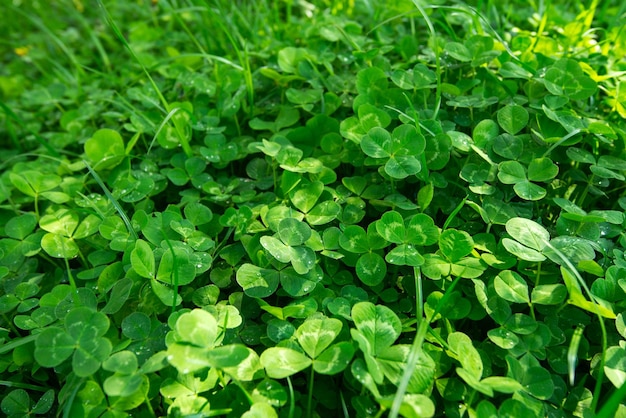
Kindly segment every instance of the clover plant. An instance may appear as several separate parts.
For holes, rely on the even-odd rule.
[[[499,416],[610,417],[626,415],[626,186],[625,5],[615,1],[487,2],[422,2],[417,0],[207,1],[105,1],[67,1],[1,3],[4,32],[0,58],[0,412],[6,416],[121,417],[495,417]]]

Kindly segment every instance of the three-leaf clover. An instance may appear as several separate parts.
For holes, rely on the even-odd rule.
[[[291,263],[297,274],[306,274],[315,266],[316,258],[315,252],[308,246],[304,245],[307,240],[311,237],[312,233],[311,228],[305,223],[294,218],[285,218],[279,222],[276,236],[263,236],[260,240],[261,244],[274,258],[283,263]]]
[[[35,360],[44,367],[56,367],[72,356],[72,368],[75,374],[80,377],[92,376],[100,367],[101,363],[109,357],[112,349],[112,344],[104,335],[108,330],[110,322],[107,316],[86,307],[75,307],[65,317],[63,327],[49,327],[39,334],[35,342]]]
[[[437,242],[439,235],[439,229],[434,225],[434,221],[427,214],[418,214],[413,216],[405,221],[400,213],[395,211],[387,211],[376,223],[376,229],[379,234],[388,241],[397,244],[385,257],[386,261],[392,264],[401,265],[407,265],[416,267],[424,264],[424,259],[415,247],[431,245]]]
[[[403,179],[411,175],[415,175],[422,170],[422,166],[419,157],[424,152],[426,145],[425,137],[411,125],[400,125],[390,134],[386,129],[378,127],[371,128],[366,136],[362,138],[360,144],[361,148],[365,154],[374,159],[380,160],[384,165],[384,170],[386,174],[395,179]]]
[[[506,161],[499,164],[498,179],[505,184],[514,184],[513,188],[516,194],[523,199],[528,200],[539,200],[545,197],[547,193],[546,189],[533,182],[551,182],[557,175],[559,170],[557,165],[553,163],[549,157],[534,158],[529,164],[527,170],[519,161]]]

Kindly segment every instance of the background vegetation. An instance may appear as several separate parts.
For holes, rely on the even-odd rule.
[[[414,417],[626,416],[626,323],[625,192],[626,81],[626,3],[615,1],[424,2],[416,0],[300,0],[6,1],[0,4],[4,33],[0,46],[0,410],[8,416],[121,417],[281,416]]]

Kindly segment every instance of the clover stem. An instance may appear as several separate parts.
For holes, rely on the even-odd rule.
[[[312,414],[313,389],[314,387],[314,376],[315,374],[313,366],[311,366],[311,370],[310,375],[308,391],[307,404],[307,409],[306,416],[307,418],[311,418]]]
[[[397,388],[389,415],[389,418],[397,418],[410,380],[413,373],[422,350],[422,346],[429,327],[429,322],[426,318],[422,318],[419,324],[416,335],[409,352],[404,371]],[[457,276],[445,292],[443,297],[439,300],[432,315],[432,319],[436,317],[440,310],[448,300],[452,292],[462,277]]]
[[[290,378],[288,375],[287,380],[289,391],[289,395],[290,401],[288,415],[289,418],[294,418],[295,410],[295,396],[293,386]]]
[[[74,303],[77,306],[81,306],[81,304],[80,300],[78,296],[78,292],[75,280],[73,276],[70,268],[68,259],[64,257],[64,260],[71,288],[72,288],[72,292]]]
[[[20,333],[18,328],[14,325],[12,320],[8,318],[8,317],[5,313],[3,314],[2,315],[2,319],[3,318],[5,322],[11,330],[13,332],[18,336],[21,337],[23,336]],[[1,385],[1,381],[0,383]]]
[[[414,267],[414,275],[416,290],[416,304],[417,302],[416,310],[417,308],[416,317],[422,320],[424,317],[424,306],[423,295],[422,282],[421,269],[418,267]]]
[[[145,403],[151,416],[156,418],[156,415],[148,397],[147,391],[144,395],[144,397]]]
[[[375,418],[380,418],[383,414],[385,412],[386,408],[382,407],[374,417]]]
[[[38,220],[40,219],[40,215],[39,210],[38,200],[39,194],[37,193],[35,193],[34,202],[34,206],[36,218]]]
[[[474,389],[473,388],[470,394],[469,398],[466,402],[465,405],[467,406],[471,406],[474,401],[474,399],[476,395],[477,391]]]

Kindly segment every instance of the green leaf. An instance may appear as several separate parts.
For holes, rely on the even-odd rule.
[[[477,124],[474,128],[472,134],[473,141],[475,145],[479,148],[484,150],[487,148],[488,144],[492,144],[493,140],[498,136],[499,132],[498,126],[494,120],[488,119],[484,119]]]
[[[517,217],[509,220],[505,226],[507,232],[516,240],[520,243],[537,251],[541,252],[547,245],[550,239],[549,232],[541,225],[531,220],[524,218]]]
[[[455,370],[458,376],[464,381],[473,389],[478,391],[490,397],[493,397],[493,389],[489,386],[484,384],[478,379],[470,372],[466,369],[457,367]]]
[[[452,147],[452,142],[450,136],[447,134],[441,133],[434,136],[430,135],[426,137],[426,148],[424,153],[428,169],[433,170],[439,170],[444,168],[450,160],[450,154]]]
[[[413,81],[413,76],[412,72],[408,71],[401,70],[397,70],[392,73],[391,78],[394,84],[401,88],[405,90],[410,90],[415,87]]]
[[[46,329],[37,336],[36,345],[34,356],[38,363],[45,367],[56,367],[71,356],[75,348],[75,340],[68,334],[60,328],[56,327],[51,327]]]
[[[386,90],[388,83],[387,76],[383,70],[374,66],[372,66],[358,71],[356,79],[356,83],[357,91],[361,94],[366,94],[375,89],[380,90]]]
[[[404,221],[401,214],[395,211],[389,211],[384,213],[380,219],[376,223],[376,229],[379,234],[388,241],[393,243],[400,244],[405,243],[406,235]]]
[[[316,318],[305,321],[297,330],[295,336],[307,355],[315,360],[324,350],[326,350],[339,334],[343,325],[340,320],[333,318],[328,318],[320,319]]]
[[[290,263],[292,256],[292,248],[284,244],[277,238],[273,236],[264,236],[259,239],[261,244],[274,258],[283,263]]]
[[[497,119],[500,126],[509,134],[514,135],[527,126],[529,119],[529,115],[527,110],[521,106],[517,105],[507,105],[499,110],[497,113]]]
[[[13,217],[6,223],[5,228],[5,232],[7,236],[19,240],[23,240],[29,235],[33,232],[37,224],[37,218],[34,213],[26,213],[17,217]]]
[[[337,217],[341,212],[341,207],[338,203],[333,200],[328,200],[319,203],[310,210],[305,216],[308,223],[315,226],[327,224],[337,218]]]
[[[289,88],[285,93],[288,100],[292,103],[301,105],[303,104],[316,103],[322,98],[323,90],[319,89],[299,89]]]
[[[128,338],[135,340],[142,340],[148,338],[151,330],[151,321],[149,316],[141,312],[134,312],[123,319],[121,326],[123,335]]]
[[[552,395],[555,388],[550,372],[542,367],[531,367],[526,370],[520,383],[525,391],[539,399],[548,400]]]
[[[108,396],[115,397],[131,397],[141,386],[144,381],[145,377],[140,374],[115,374],[105,379],[103,386],[104,391]]]
[[[262,373],[263,368],[260,362],[260,359],[257,353],[248,347],[243,347],[247,350],[248,356],[244,359],[239,361],[237,365],[232,367],[227,367],[223,369],[225,373],[229,374],[232,377],[241,381],[251,381],[257,379]]]
[[[376,253],[370,252],[364,254],[358,259],[355,267],[357,275],[363,283],[369,286],[374,286],[380,284],[385,278],[387,271],[386,263],[382,257]]]
[[[545,157],[541,158],[536,158],[531,161],[528,167],[528,179],[532,181],[548,182],[556,177],[559,171],[558,166],[552,162],[550,158]]]
[[[164,252],[162,257],[156,274],[156,278],[158,281],[173,285],[178,285],[180,286],[189,284],[195,279],[196,273],[195,266],[190,262],[188,253],[183,249],[178,247],[174,247],[173,250],[169,249]]]
[[[51,256],[57,258],[66,258],[70,259],[75,257],[79,254],[79,249],[75,241],[71,238],[53,233],[46,233],[41,240],[41,247]]]
[[[468,62],[472,60],[472,55],[468,48],[464,45],[460,43],[456,42],[448,42],[445,46],[445,51],[451,56],[457,60],[463,62]]]
[[[112,343],[107,339],[102,337],[109,328],[109,319],[103,314],[86,307],[79,307],[71,310],[65,317],[64,323],[65,331],[59,328],[48,328],[38,336],[36,342],[35,357],[40,364],[47,367],[55,367],[67,359],[73,352],[72,365],[73,372],[80,377],[85,377],[93,374],[98,370],[102,362],[108,358],[112,349]]]
[[[411,155],[393,155],[386,163],[384,167],[385,172],[392,178],[403,179],[411,175],[415,175],[421,171],[421,163],[417,158]]]
[[[495,344],[502,349],[509,350],[515,347],[520,341],[519,337],[514,333],[505,328],[502,327],[489,330],[487,334],[489,339]]]
[[[105,370],[113,372],[118,372],[124,374],[130,374],[136,371],[138,367],[138,361],[136,356],[132,351],[124,350],[111,355],[108,359],[103,362],[102,367]]]
[[[182,303],[182,299],[180,295],[178,295],[174,289],[162,284],[154,279],[150,281],[152,290],[157,296],[164,305],[169,306],[177,306]]]
[[[399,411],[402,416],[408,418],[429,418],[435,415],[436,409],[435,405],[431,399],[428,396],[420,394],[411,394],[413,393],[404,395]],[[380,400],[380,403],[390,409],[393,404],[394,397],[385,397]]]
[[[305,273],[298,273],[295,268],[288,267],[280,271],[279,276],[282,289],[291,296],[296,297],[300,297],[309,293],[315,289],[317,283],[321,280],[322,276],[317,275],[316,268],[309,271],[308,260],[298,260],[295,264],[303,264],[298,268],[302,268]]]
[[[453,332],[448,337],[448,342],[450,350],[454,353],[455,357],[461,364],[464,370],[466,370],[475,379],[480,380],[483,372],[483,365],[482,360],[476,348],[472,345],[472,341],[466,334],[459,332]]]
[[[574,161],[590,164],[596,164],[596,159],[593,154],[586,150],[580,148],[568,147],[566,151],[567,156]]]
[[[424,152],[426,145],[424,136],[416,130],[415,126],[408,124],[404,124],[395,128],[392,134],[393,140],[393,147],[391,150],[396,157],[404,155],[417,157]]]
[[[312,360],[303,354],[290,348],[282,347],[271,347],[264,350],[260,357],[261,364],[265,369],[268,376],[272,378],[280,379],[288,377],[305,369],[312,364]]]
[[[39,222],[41,228],[49,233],[58,234],[67,237],[72,237],[79,223],[79,217],[77,213],[68,209],[62,208],[53,213],[42,216]]]
[[[409,243],[422,246],[427,246],[438,242],[439,236],[439,228],[434,223],[433,219],[429,216],[425,214],[416,214],[411,218],[406,226],[407,231],[406,240]]]
[[[605,356],[604,372],[613,385],[617,388],[622,387],[626,382],[626,351],[623,347],[613,346],[607,349]]]
[[[393,249],[385,255],[385,260],[391,264],[398,265],[406,265],[416,267],[421,266],[425,261],[424,257],[410,244],[402,244]]]
[[[418,205],[422,211],[426,210],[432,201],[434,196],[434,188],[433,183],[429,183],[423,187],[418,191],[417,200]]]
[[[212,367],[223,369],[232,367],[236,367],[246,360],[250,356],[249,348],[242,344],[231,344],[223,346],[216,347],[206,352],[207,360]]]
[[[313,369],[318,373],[326,375],[334,375],[340,373],[348,366],[354,355],[355,351],[354,345],[350,342],[344,341],[331,346],[322,352],[313,362]]]
[[[36,197],[44,192],[54,189],[62,183],[62,178],[52,173],[46,173],[34,170],[26,170],[18,173],[10,172],[9,178],[15,187],[21,192],[32,197]]]
[[[196,226],[203,225],[211,221],[213,217],[212,211],[206,206],[200,203],[196,202],[192,202],[185,206],[184,211],[185,217]]]
[[[530,303],[528,286],[525,280],[517,273],[509,270],[505,270],[496,276],[494,283],[495,290],[498,295],[509,302],[520,303]]]
[[[563,264],[562,256],[564,256],[576,265],[582,261],[587,261],[595,259],[595,252],[593,247],[589,240],[583,238],[571,236],[559,236],[550,241],[551,246],[544,250],[544,254],[553,261],[558,264]],[[562,254],[557,254],[556,250]]]
[[[534,287],[531,293],[531,300],[533,304],[558,305],[564,302],[567,296],[567,291],[566,287],[562,284],[548,284],[544,285],[538,285]]]
[[[258,402],[251,405],[249,410],[242,414],[240,418],[278,418],[277,414],[273,407],[269,404],[265,403],[258,403]]]
[[[248,263],[244,263],[238,268],[236,275],[236,279],[238,283],[249,297],[253,297],[264,298],[271,295],[277,290],[279,282],[279,275],[277,271],[269,269],[265,269]]]
[[[487,265],[479,258],[467,257],[450,264],[450,271],[451,275],[466,278],[475,278],[481,276],[487,267]]]
[[[416,64],[413,70],[413,78],[414,88],[419,89],[428,88],[432,86],[436,81],[436,73],[429,68],[423,64]]]
[[[543,199],[547,193],[545,189],[529,181],[526,180],[519,182],[514,185],[514,190],[517,195],[523,199],[528,200],[534,201]]]
[[[156,266],[154,255],[152,249],[148,243],[140,239],[135,242],[135,247],[131,253],[131,264],[136,273],[145,278],[155,278]]]
[[[289,321],[281,319],[275,318],[268,321],[267,326],[267,335],[269,339],[276,343],[286,340],[292,337],[296,330],[294,326]]]
[[[372,376],[368,371],[366,365],[362,359],[358,358],[352,363],[351,372],[354,378],[365,387],[377,398],[381,397],[378,387]]]
[[[569,294],[568,303],[592,313],[597,313],[606,318],[615,319],[616,317],[610,304],[602,299],[595,297],[593,302],[586,299],[583,295],[576,277],[565,268],[561,266],[561,273]]]
[[[305,185],[300,184],[297,188],[290,193],[290,198],[294,206],[299,210],[307,214],[312,209],[324,190],[324,184],[320,181],[315,181]],[[295,246],[299,244],[291,244]]]
[[[500,376],[491,376],[481,380],[481,383],[486,385],[490,387],[495,391],[503,393],[512,394],[519,391],[523,389],[522,385],[518,382],[510,377]]]
[[[402,327],[401,323],[398,317],[392,310],[385,306],[381,305],[375,305],[369,302],[359,302],[354,305],[352,309],[352,317],[357,328],[368,341],[372,350],[370,354],[375,356],[394,343],[401,333]]]
[[[521,313],[517,313],[512,315],[507,319],[503,325],[503,327],[509,330],[518,334],[525,335],[529,335],[536,331],[538,327],[538,322],[529,316]]]
[[[506,250],[512,254],[523,260],[534,262],[540,262],[546,260],[546,256],[545,256],[540,252],[527,247],[523,245],[516,241],[512,240],[508,238],[503,238],[502,243]]]
[[[169,364],[173,366],[182,374],[188,374],[210,367],[210,364],[207,357],[207,348],[177,343],[173,343],[168,346],[167,353],[167,360]]]
[[[388,126],[391,121],[391,117],[384,111],[377,108],[369,103],[364,104],[360,105],[357,111],[358,116],[361,127],[366,132],[370,131],[370,129],[377,127],[384,128]]]
[[[474,247],[474,242],[471,236],[466,232],[453,229],[444,230],[439,237],[439,247],[443,255],[449,260],[453,262],[456,262],[471,253]]]
[[[104,170],[113,168],[121,162],[125,155],[125,149],[123,140],[118,132],[111,129],[104,128],[97,131],[86,141],[84,147],[87,158],[95,170]]]
[[[311,228],[305,223],[294,218],[285,218],[278,223],[278,235],[284,243],[290,246],[297,246],[302,244],[311,237]]]
[[[360,146],[364,153],[369,156],[375,158],[388,158],[390,155],[390,150],[392,146],[392,138],[390,133],[383,128],[378,127],[374,127],[361,139]]]
[[[406,369],[409,355],[412,348],[409,344],[397,344],[389,347],[381,351],[376,357],[375,361],[380,368],[387,379],[396,385],[399,385]],[[434,362],[427,352],[421,351],[419,355],[418,360],[408,382],[407,391],[411,393],[421,393],[429,390],[433,385],[435,378],[436,367]]]
[[[26,417],[30,415],[31,400],[27,392],[22,389],[15,389],[8,393],[1,403],[0,407],[5,414],[10,417]]]
[[[218,333],[217,321],[211,313],[201,309],[195,309],[191,311],[184,313],[177,319],[175,328],[182,341],[201,347],[212,347],[215,345]]]
[[[544,80],[546,88],[549,92],[555,95],[564,95],[573,100],[584,100],[595,94],[597,87],[596,83],[584,73],[577,61],[569,58],[562,58],[557,61],[546,71]]]
[[[367,235],[364,229],[357,225],[349,225],[344,229],[342,234],[339,238],[339,243],[341,247],[347,251],[354,253],[364,253],[370,250],[369,244]]]
[[[362,126],[357,117],[352,116],[345,119],[341,121],[340,126],[340,132],[342,136],[357,144],[361,142],[362,138],[367,132]]]
[[[518,159],[522,155],[524,148],[524,142],[520,136],[514,136],[507,133],[504,133],[494,138],[493,143],[493,151],[497,154],[507,159],[511,160]]]
[[[505,184],[515,184],[526,180],[526,174],[525,169],[519,162],[515,161],[505,161],[499,164],[499,170],[497,176],[500,181]]]
[[[315,267],[316,257],[315,253],[310,247],[304,246],[299,246],[297,247],[291,247],[290,250],[291,255],[290,257],[293,268],[297,273],[302,275],[306,274],[310,271]]]

